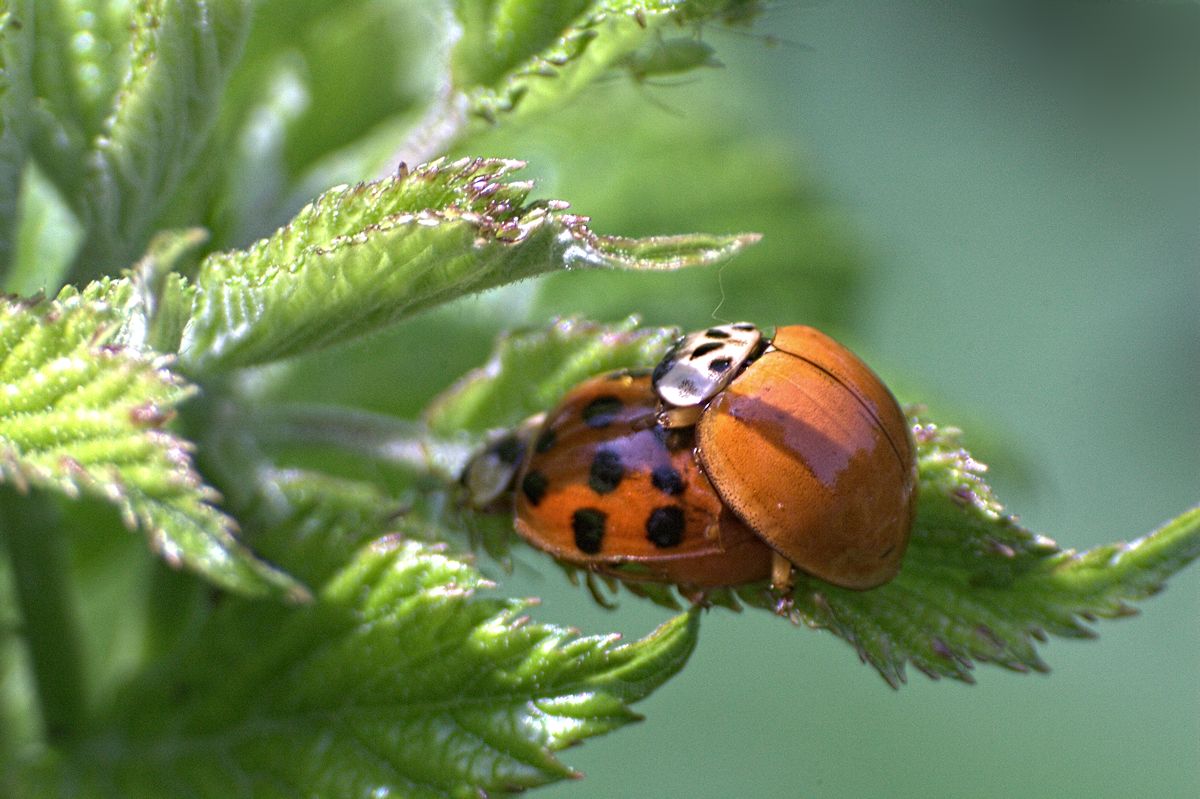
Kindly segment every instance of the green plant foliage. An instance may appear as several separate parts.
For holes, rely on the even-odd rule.
[[[276,490],[275,501],[242,513],[248,534],[256,550],[309,585],[321,585],[348,563],[364,544],[387,533],[401,530],[412,537],[429,539],[432,529],[397,522],[404,509],[402,502],[378,482],[340,477],[313,470],[287,468],[268,472],[263,478]]]
[[[0,382],[7,388],[0,396],[0,479],[20,490],[49,489],[70,497],[86,494],[111,503],[119,509],[127,526],[144,531],[152,547],[169,562],[186,564],[222,586],[250,593],[283,592],[302,597],[303,589],[293,580],[254,558],[234,538],[236,523],[213,505],[216,495],[192,468],[188,443],[164,429],[178,405],[193,389],[173,375],[162,358],[108,342],[120,319],[120,306],[89,301],[69,287],[54,301],[30,303],[5,299],[0,307]]]
[[[14,294],[32,295],[41,292],[52,294],[60,288],[74,258],[82,238],[82,228],[75,216],[55,188],[32,163],[27,164],[21,180],[16,219],[15,252],[6,288]]]
[[[191,373],[260,364],[347,339],[451,299],[558,268],[596,268],[671,269],[723,260],[754,240],[756,236],[681,236],[639,239],[597,236],[586,227],[586,218],[566,213],[564,202],[527,202],[531,184],[505,180],[518,163],[471,158],[451,163],[434,162],[374,183],[333,189],[302,211],[292,223],[248,250],[213,255],[202,264],[196,279],[198,302],[182,338],[181,363]]]
[[[546,409],[577,382],[605,371],[645,365],[660,356],[678,333],[671,329],[638,328],[636,317],[617,325],[601,325],[577,319],[564,319],[547,328],[507,334],[497,342],[494,354],[486,365],[465,376],[430,406],[426,417],[432,430],[444,432],[459,430],[479,431],[513,426],[526,417]]]
[[[21,790],[40,792],[55,787],[78,796],[353,796],[393,794],[419,798],[516,791],[575,774],[551,753],[638,719],[629,707],[683,667],[696,643],[698,620],[695,611],[674,618],[640,641],[621,646],[614,636],[581,637],[568,631],[528,621],[525,602],[480,596],[489,586],[474,569],[431,548],[386,537],[366,546],[348,567],[327,582],[314,605],[298,610],[275,604],[231,600],[106,713],[103,737],[80,739],[70,750],[71,759],[14,776]]]
[[[116,109],[96,143],[96,157],[86,193],[94,236],[87,249],[87,270],[93,274],[127,266],[142,250],[208,149],[208,137],[221,107],[220,98],[245,41],[251,10],[250,0],[212,0],[203,4],[173,0],[158,0],[142,4],[134,15],[129,68],[117,93]]]
[[[272,232],[315,196],[336,184],[355,182],[390,171],[398,160],[421,161],[440,154],[437,138],[452,135],[458,124],[451,105],[435,99],[442,95],[453,18],[441,4],[417,0],[395,0],[383,4],[372,0],[259,0],[243,57],[229,82],[214,139],[213,209],[208,221],[216,247],[238,247]],[[437,129],[437,135],[426,132],[427,125]]]
[[[754,14],[760,3],[740,0],[578,0],[572,2],[504,0],[459,0],[456,10],[464,31],[454,50],[454,84],[468,93],[471,111],[489,120],[516,111],[527,115],[557,104],[615,70],[626,70],[638,80],[660,74],[679,74],[717,63],[710,47],[685,34],[687,25],[706,19],[727,17],[741,22]]]
[[[637,719],[631,708],[683,668],[696,643],[701,609],[691,608],[630,645],[528,619],[533,600],[506,599],[473,565],[471,548],[505,560],[514,541],[511,517],[467,511],[457,481],[464,463],[486,437],[550,407],[578,380],[614,369],[652,366],[675,334],[674,324],[711,315],[717,290],[751,303],[758,321],[845,325],[861,307],[864,259],[791,140],[733,125],[735,97],[680,124],[654,94],[661,76],[711,77],[723,58],[706,26],[752,19],[762,4],[746,0],[13,0],[0,4],[0,288],[0,361],[0,796],[498,796],[578,775],[554,753]],[[758,606],[843,637],[894,686],[910,664],[927,674],[969,680],[973,661],[1039,671],[1039,638],[1088,635],[1093,618],[1122,615],[1198,555],[1200,512],[1192,510],[1141,541],[1075,554],[1021,528],[998,503],[951,431],[918,419],[922,503],[902,577],[879,591],[852,593],[802,578],[784,605],[762,585],[711,593],[709,605]],[[758,235],[660,232],[765,230],[775,249],[722,274],[668,284],[679,268],[726,263]],[[635,593],[680,609],[673,586],[638,585]],[[473,370],[499,327],[507,328],[484,367]],[[648,319],[599,324],[569,314]],[[551,197],[573,197],[593,221]]]
[[[1185,512],[1156,531],[1134,541],[1101,546],[1082,552],[1060,548],[1054,541],[1025,530],[1002,507],[982,477],[985,467],[959,446],[957,431],[914,419],[919,453],[920,486],[918,515],[900,576],[885,586],[866,592],[850,591],[809,578],[800,579],[791,596],[790,615],[794,622],[828,630],[843,638],[894,687],[904,682],[906,662],[932,678],[947,677],[973,683],[971,669],[975,661],[992,663],[1018,672],[1050,670],[1035,648],[1050,635],[1088,639],[1096,634],[1083,622],[1135,614],[1129,603],[1156,594],[1170,577],[1200,556],[1200,506]],[[768,607],[761,596],[742,592],[746,601]]]
[[[1192,509],[1150,535],[1129,544],[1112,544],[1077,554],[1023,528],[1003,508],[982,476],[986,468],[959,445],[958,432],[914,417],[920,480],[917,518],[900,575],[889,584],[865,592],[845,589],[799,574],[792,594],[781,599],[766,584],[711,591],[705,599],[711,604],[737,608],[742,603],[788,616],[795,623],[828,630],[844,639],[895,688],[904,682],[907,662],[932,678],[949,677],[972,683],[973,661],[991,662],[1016,671],[1047,670],[1034,645],[1049,635],[1079,638],[1095,634],[1082,621],[1133,614],[1129,603],[1155,594],[1167,579],[1200,556],[1200,508]],[[500,341],[491,361],[433,405],[434,421],[443,416],[467,427],[512,424],[535,410],[548,410],[568,386],[553,382],[524,384],[508,375],[533,362],[546,375],[569,374],[574,380],[620,366],[652,365],[668,341],[657,328],[639,332],[629,324],[617,329],[574,323],[565,337],[557,327]],[[680,607],[671,587],[629,583],[626,589],[668,607]],[[627,343],[639,340],[651,345],[646,351],[630,350]],[[470,414],[476,408],[491,413],[478,422]]]
[[[0,263],[8,264],[14,255],[20,185],[24,162],[28,156],[26,142],[28,135],[27,127],[32,123],[27,114],[17,110],[32,106],[31,67],[31,42],[14,23],[11,10],[0,10]]]
[[[225,795],[232,785],[302,784],[332,795],[367,784],[420,795],[419,782],[454,795],[528,787],[573,773],[548,753],[632,720],[628,707],[681,667],[695,640],[695,613],[628,648],[527,622],[514,602],[475,599],[479,575],[418,544],[361,546],[391,529],[425,541],[443,540],[456,525],[432,526],[423,519],[460,518],[438,494],[469,452],[461,433],[433,437],[425,426],[343,408],[259,405],[265,372],[245,372],[362,336],[435,305],[555,269],[607,268],[664,270],[722,261],[756,239],[752,235],[599,236],[561,201],[531,199],[532,183],[511,179],[517,161],[474,158],[392,169],[393,177],[360,183],[426,135],[410,127],[433,120],[442,137],[455,136],[462,120],[436,118],[453,25],[420,4],[148,0],[132,4],[16,2],[0,16],[0,186],[0,265],[8,288],[26,292],[68,284],[54,301],[5,300],[0,332],[5,397],[0,417],[4,480],[32,497],[3,496],[0,598],[6,634],[0,644],[2,790],[135,794],[146,787]],[[225,589],[306,599],[306,609],[234,599],[212,608],[201,582],[164,574],[127,545],[105,544],[112,521],[52,499],[109,502],[126,525],[145,531],[154,553]],[[553,48],[560,23],[512,2],[505,7],[519,61],[539,35]],[[409,714],[344,704],[356,690],[374,701],[385,684],[416,702]],[[347,69],[368,72],[400,51],[395,82],[348,92]],[[396,589],[395,574],[411,577],[395,615],[377,618],[354,604]],[[613,362],[656,350],[662,332],[629,335]],[[311,671],[266,690],[307,645],[315,647]],[[80,533],[85,558],[45,531],[57,524]],[[366,768],[363,739],[377,744],[391,766]],[[461,704],[419,697],[421,688],[462,693]],[[341,458],[292,457],[312,447],[341,448]],[[474,681],[447,679],[456,656]],[[94,594],[81,613],[71,579]],[[235,533],[289,573],[253,556]],[[546,395],[567,378],[544,375]],[[296,578],[326,589],[313,598]],[[144,592],[146,612],[127,613]]]
[[[763,235],[762,243],[741,253],[734,264],[715,270],[692,270],[676,274],[641,273],[635,276],[601,271],[546,276],[534,298],[534,319],[571,314],[613,320],[630,313],[629,294],[637,296],[636,312],[653,325],[700,324],[713,316],[736,319],[746,315],[762,323],[786,324],[798,319],[838,334],[848,334],[868,322],[863,309],[871,288],[864,278],[874,262],[795,138],[743,127],[745,99],[718,94],[699,79],[688,85],[637,85],[622,77],[597,86],[587,102],[571,103],[551,114],[515,119],[478,132],[455,149],[457,153],[506,152],[526,160],[544,190],[553,196],[567,192],[603,229],[641,236],[676,230],[755,231]],[[603,130],[614,119],[627,120],[628,137],[596,137],[580,147],[580,131]],[[719,153],[719,167],[695,168],[712,153]]]

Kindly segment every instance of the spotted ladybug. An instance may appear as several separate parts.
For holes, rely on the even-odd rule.
[[[507,504],[511,508],[511,494],[516,476],[524,464],[532,437],[545,420],[545,414],[538,414],[529,418],[514,430],[502,432],[491,437],[478,452],[474,454],[461,474],[460,482],[464,490],[464,504],[476,510],[488,511],[504,509]]]
[[[753,325],[742,323],[715,327],[680,338],[662,360],[653,374],[654,389],[662,404],[659,420],[669,429],[694,429],[696,459],[725,505],[780,555],[772,579],[778,588],[787,582],[788,563],[825,581],[848,588],[868,589],[890,581],[899,571],[915,512],[917,476],[915,448],[905,416],[885,385],[857,356],[825,334],[806,326],[782,326],[768,343]]]
[[[472,506],[488,510],[512,502],[518,534],[559,560],[626,581],[674,583],[690,595],[703,595],[704,589],[770,580],[776,589],[786,594],[795,568],[839,586],[866,590],[894,578],[907,544],[916,502],[915,449],[904,414],[881,381],[851,352],[813,327],[784,326],[769,340],[751,323],[716,326],[678,339],[652,373],[622,372],[587,380],[569,392],[555,409],[491,440],[467,466],[462,479]]]
[[[532,437],[527,458],[515,481],[515,528],[526,540],[562,561],[623,580],[663,582],[698,588],[735,585],[767,579],[771,568],[771,550],[726,508],[693,457],[693,430],[668,430],[657,423],[658,402],[648,373],[619,372],[583,382],[567,394]]]

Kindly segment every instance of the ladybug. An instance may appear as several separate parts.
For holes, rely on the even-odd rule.
[[[532,436],[543,423],[546,414],[535,414],[515,429],[494,435],[470,460],[461,474],[460,482],[464,490],[465,504],[476,510],[484,511],[501,510],[510,499],[517,473],[523,465]]]
[[[699,596],[706,589],[762,581],[770,577],[773,551],[724,505],[693,457],[694,430],[669,430],[658,423],[659,401],[653,390],[649,372],[622,371],[587,380],[572,389],[550,413],[529,420],[516,431],[494,438],[468,465],[462,479],[471,506],[491,510],[511,492],[517,532],[530,543],[566,563],[629,582],[676,583],[686,595]]]
[[[790,590],[794,568],[839,586],[863,590],[883,584],[897,574],[915,511],[916,451],[903,413],[882,382],[849,350],[813,328],[788,325],[768,340],[755,325],[740,323],[710,328],[678,339],[652,373],[623,371],[587,380],[568,392],[555,409],[491,440],[468,465],[461,478],[472,506],[491,510],[511,501],[516,531],[531,544],[564,562],[625,581],[675,583],[689,596],[703,596],[705,589],[770,580],[781,594]]]
[[[771,570],[772,550],[726,507],[693,457],[694,430],[669,430],[657,422],[658,402],[648,372],[619,372],[585,381],[569,392],[546,418],[537,433],[515,483],[515,528],[526,540],[564,562],[628,581],[666,582],[700,589],[766,580]]]
[[[917,477],[915,447],[905,415],[885,385],[857,356],[825,334],[808,326],[781,326],[769,343],[753,324],[739,323],[714,327],[679,338],[653,372],[653,386],[663,406],[658,419],[668,429],[694,429],[696,460],[725,505],[778,554],[772,578],[777,589],[789,585],[791,565],[834,585],[864,590],[884,584],[898,574],[915,513]]]

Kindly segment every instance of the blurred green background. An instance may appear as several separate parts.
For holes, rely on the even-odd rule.
[[[939,421],[962,426],[1003,499],[1031,528],[1076,548],[1139,536],[1200,499],[1200,156],[1200,5],[1022,3],[1005,2],[780,3],[758,22],[755,35],[705,29],[726,67],[675,78],[615,75],[552,114],[519,125],[481,126],[456,152],[525,158],[541,196],[566,198],[602,232],[627,235],[758,230],[764,242],[726,266],[677,274],[563,273],[454,305],[352,346],[307,359],[282,391],[300,397],[415,415],[432,394],[484,359],[499,329],[573,312],[611,321],[636,311],[649,323],[704,327],[713,319],[820,324],[860,351],[907,401],[924,402]],[[981,665],[975,687],[911,676],[911,685],[894,692],[841,641],[761,613],[709,612],[692,663],[641,707],[647,721],[563,755],[588,778],[543,790],[545,797],[1128,797],[1200,797],[1200,571],[1192,567],[1132,620],[1101,623],[1099,642],[1052,642],[1042,650],[1052,675],[1018,675]],[[503,593],[543,597],[539,619],[642,636],[667,614],[628,596],[616,612],[604,612],[537,553],[523,550],[513,575],[498,575]]]
[[[499,308],[536,318],[578,310],[603,319],[640,311],[649,321],[701,327],[713,319],[821,323],[858,348],[911,401],[927,402],[941,420],[966,427],[969,442],[990,464],[999,495],[1030,527],[1075,548],[1141,535],[1200,499],[1200,91],[1200,6],[831,2],[777,5],[755,27],[770,40],[706,30],[726,67],[684,79],[617,80],[580,97],[545,125],[479,137],[464,145],[470,152],[529,158],[545,195],[566,197],[602,231],[626,234],[755,229],[767,234],[757,250],[719,270],[656,276],[565,274],[450,310],[451,324],[493,324]],[[1193,567],[1131,620],[1101,623],[1095,642],[1052,641],[1043,651],[1052,675],[1018,675],[981,665],[973,688],[910,675],[910,685],[894,693],[839,640],[757,613],[710,612],[690,667],[641,707],[646,722],[563,755],[588,778],[542,791],[545,797],[921,796],[1200,797],[1200,575]],[[639,636],[666,615],[630,597],[607,613],[528,552],[503,590],[542,596],[540,618]]]

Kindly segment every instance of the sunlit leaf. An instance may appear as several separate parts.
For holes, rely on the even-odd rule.
[[[757,239],[751,235],[712,236],[696,235],[631,239],[595,235],[587,226],[587,218],[567,213],[564,202],[529,202],[530,183],[509,180],[507,175],[521,164],[499,160],[466,159],[451,163],[435,162],[381,181],[332,189],[300,212],[290,224],[246,250],[214,254],[202,264],[196,280],[198,295],[195,311],[183,334],[180,361],[192,374],[255,365],[343,341],[457,297],[557,269],[588,268],[673,269],[723,260]]]
[[[0,451],[0,479],[23,491],[32,488],[51,490],[72,498],[84,493],[117,506],[127,526],[144,531],[153,549],[169,562],[188,566],[227,588],[249,593],[303,593],[295,581],[253,557],[234,538],[236,524],[213,504],[217,498],[192,467],[189,444],[166,429],[175,407],[194,390],[170,371],[164,358],[111,343],[124,309],[116,305],[89,300],[69,287],[58,299],[34,304],[6,299],[0,306]]]
[[[391,538],[374,542],[324,587],[313,605],[298,609],[262,602],[231,601],[159,669],[150,671],[115,708],[103,739],[81,741],[56,768],[26,778],[38,787],[74,785],[80,795],[225,797],[315,795],[437,797],[494,794],[537,786],[575,774],[552,753],[638,719],[628,706],[644,698],[684,665],[697,640],[697,614],[679,615],[639,642],[619,646],[615,636],[582,637],[571,631],[528,621],[525,602],[480,596],[489,585],[472,568],[424,546]]]

